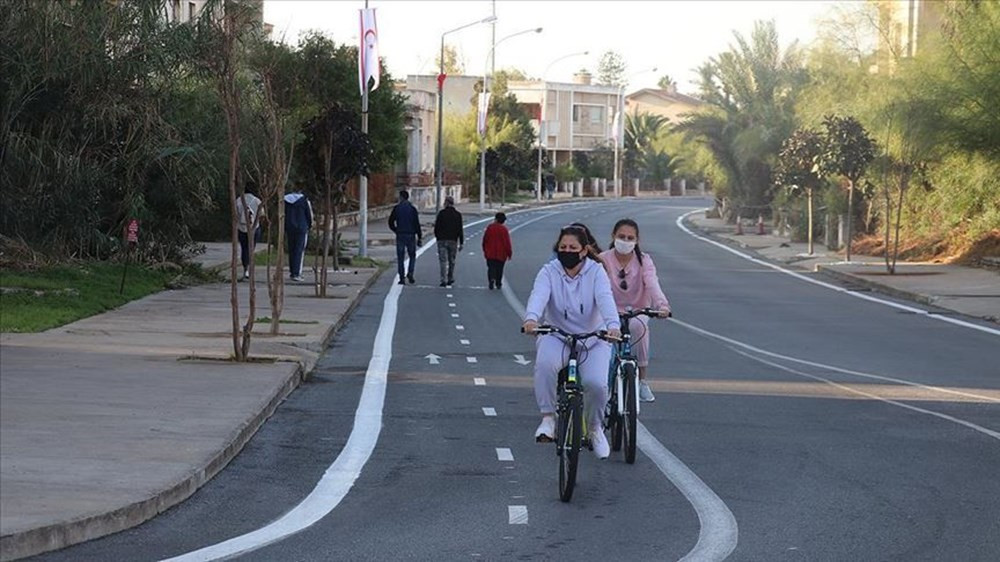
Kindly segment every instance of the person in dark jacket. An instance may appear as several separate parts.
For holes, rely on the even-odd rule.
[[[302,192],[294,192],[284,195],[285,213],[284,226],[286,235],[289,258],[289,268],[291,280],[299,282],[303,281],[302,272],[302,265],[308,239],[308,233],[312,225],[313,215],[311,205],[307,197]]]
[[[502,288],[502,281],[505,262],[512,258],[512,245],[509,232],[505,225],[506,215],[499,211],[495,216],[495,221],[488,226],[484,234],[482,245],[484,256],[487,262],[489,290]]]
[[[434,233],[437,243],[440,268],[440,287],[450,286],[454,284],[454,268],[457,253],[462,250],[464,243],[463,222],[461,213],[456,209],[453,197],[449,196],[445,198],[445,206],[437,215],[434,226]]]
[[[397,265],[400,285],[405,285],[407,279],[411,284],[415,283],[414,274],[417,246],[422,245],[422,233],[418,211],[409,201],[409,193],[403,189],[399,195],[400,199],[398,204],[394,206],[388,220],[388,227],[396,234],[396,243]],[[409,264],[404,278],[404,258],[407,254],[409,258]]]

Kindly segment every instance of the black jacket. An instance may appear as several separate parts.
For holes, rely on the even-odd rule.
[[[457,240],[460,244],[464,245],[464,238],[462,217],[461,213],[451,206],[447,206],[437,214],[434,226],[434,235],[439,240]]]

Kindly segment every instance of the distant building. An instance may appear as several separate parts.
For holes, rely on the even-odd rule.
[[[208,3],[208,0],[164,0],[163,4],[164,12],[167,21],[173,23],[187,23],[196,19]],[[254,20],[261,26],[265,33],[269,36],[273,28],[272,24],[268,24],[263,21],[263,0],[242,0],[243,3],[250,5],[254,13]]]
[[[682,115],[694,112],[704,105],[702,101],[696,98],[677,92],[676,86],[672,85],[666,89],[652,88],[642,89],[627,95],[625,99],[625,106],[627,114],[648,113],[662,116],[668,119],[671,123],[676,124],[683,120]]]
[[[878,49],[874,71],[892,71],[896,60],[916,55],[920,45],[929,34],[939,33],[944,22],[946,10],[956,0],[871,0],[876,4],[878,15]]]
[[[482,76],[448,75],[443,85],[443,107],[445,115],[466,115],[476,107],[474,101],[477,94],[476,86],[482,81]],[[437,74],[434,75],[407,75],[405,82],[405,91],[422,91],[437,94]]]
[[[406,113],[404,127],[407,137],[407,156],[405,168],[402,172],[410,176],[433,173],[435,164],[437,133],[437,93],[408,89],[405,84],[397,83],[397,89],[406,99]]]
[[[592,84],[590,73],[578,73],[572,83],[543,81],[509,81],[507,90],[529,111],[536,134],[541,130],[543,143],[556,165],[572,161],[572,153],[578,151],[591,151],[609,143],[612,135],[612,121],[618,100],[619,91],[618,87]]]

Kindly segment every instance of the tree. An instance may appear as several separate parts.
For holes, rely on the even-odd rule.
[[[598,64],[597,77],[599,83],[605,85],[621,87],[625,84],[625,76],[627,69],[627,65],[622,55],[615,51],[609,50],[602,55]]]
[[[624,167],[628,176],[635,177],[647,171],[644,164],[650,161],[649,156],[657,152],[653,147],[654,143],[666,130],[668,123],[667,118],[659,115],[644,112],[635,114],[626,114],[624,145]]]
[[[445,45],[444,50],[444,66],[441,65],[441,57],[440,52],[435,58],[435,68],[442,69],[446,75],[460,75],[464,74],[465,68],[464,60],[460,55],[456,47],[449,45]]]
[[[676,89],[676,81],[669,75],[664,75],[658,80],[657,84],[660,89],[667,90]]]
[[[736,44],[727,51],[711,59],[699,68],[701,95],[708,107],[688,117],[674,128],[691,139],[703,143],[716,160],[719,169],[724,172],[725,182],[722,186],[724,195],[733,199],[738,212],[762,212],[770,205],[771,167],[780,149],[781,143],[795,128],[795,101],[807,77],[803,71],[800,52],[794,44],[782,52],[774,22],[756,22],[750,38],[734,33]]]
[[[823,146],[823,139],[817,131],[810,129],[799,129],[783,142],[775,172],[775,184],[794,195],[805,193],[807,200],[807,224],[808,252],[811,256],[814,252],[813,241],[813,209],[814,191],[820,187],[822,181],[820,163]]]
[[[848,203],[846,259],[850,262],[852,246],[853,196],[856,183],[863,177],[867,167],[876,155],[876,145],[860,122],[853,117],[843,117],[831,115],[825,118],[823,124],[825,129],[820,157],[821,169],[827,173],[844,177],[848,182]]]

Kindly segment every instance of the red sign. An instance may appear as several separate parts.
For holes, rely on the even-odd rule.
[[[137,243],[138,239],[139,223],[137,219],[131,219],[127,226],[127,234],[126,238],[128,243]]]

